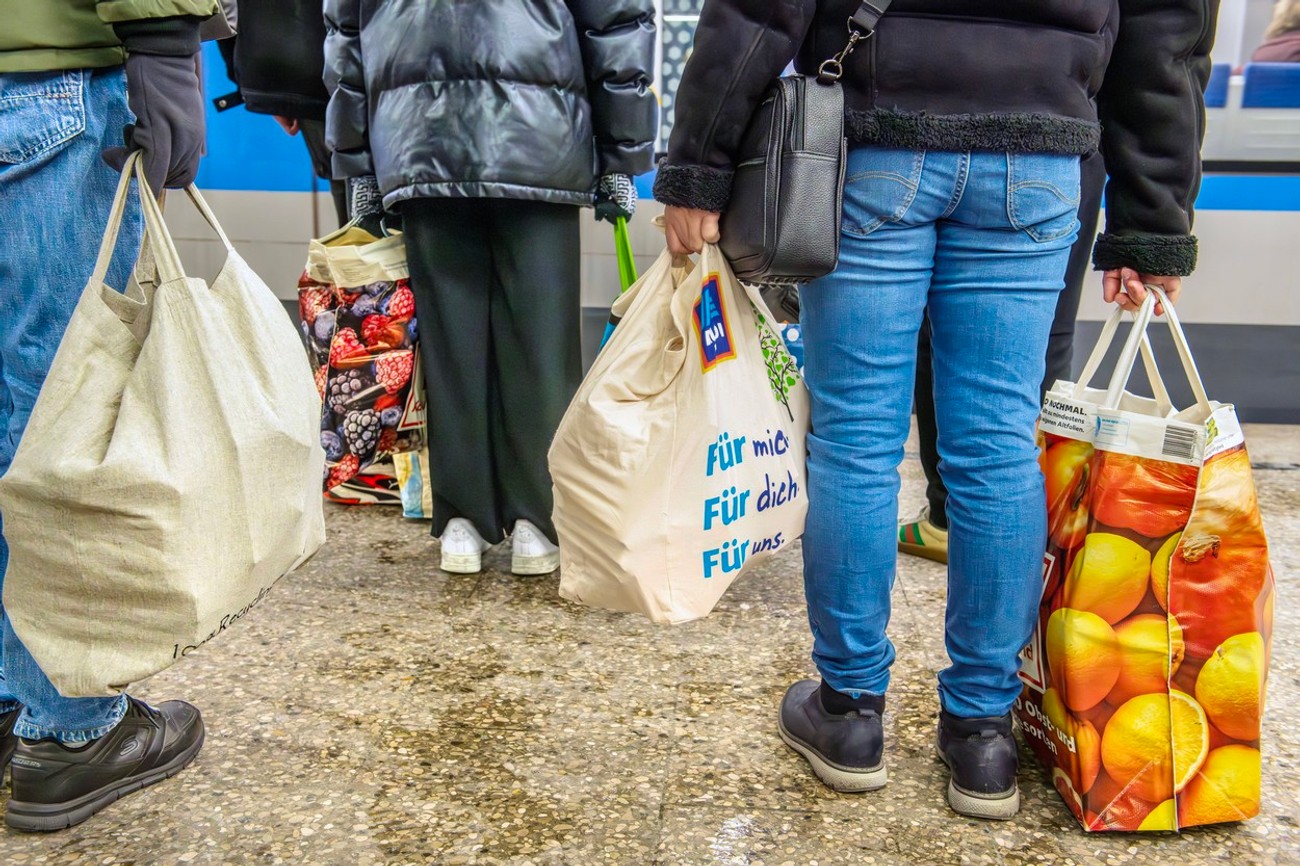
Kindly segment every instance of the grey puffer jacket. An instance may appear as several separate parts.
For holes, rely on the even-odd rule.
[[[376,175],[388,209],[410,198],[482,197],[523,199],[590,205],[599,175],[638,174],[651,169],[657,109],[651,86],[655,26],[652,0],[324,0],[327,34],[325,81],[332,95],[327,112],[327,135],[336,179]]]

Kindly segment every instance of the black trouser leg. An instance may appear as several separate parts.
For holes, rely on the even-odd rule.
[[[1044,394],[1059,379],[1067,379],[1072,375],[1073,341],[1078,310],[1084,287],[1089,281],[1092,248],[1095,239],[1106,175],[1101,154],[1095,153],[1084,158],[1081,165],[1080,230],[1079,239],[1072,248],[1065,278],[1065,287],[1059,297],[1047,351],[1046,372],[1041,388]],[[947,529],[946,505],[947,492],[940,475],[934,403],[934,384],[931,357],[929,316],[921,326],[918,344],[918,364],[914,392],[914,407],[917,418],[920,458],[926,479],[931,522],[941,529]]]
[[[927,483],[926,494],[930,510],[930,521],[938,528],[947,530],[946,506],[947,492],[938,471],[939,457],[937,446],[937,430],[931,344],[931,327],[928,314],[924,318],[919,332],[916,377],[914,391],[914,406],[917,422],[920,459]]]
[[[1058,300],[1054,322],[1049,340],[1045,377],[1041,386],[1044,395],[1058,379],[1072,378],[1073,342],[1079,305],[1085,286],[1090,285],[1100,291],[1100,278],[1090,279],[1093,241],[1096,235],[1106,175],[1101,153],[1095,153],[1083,159],[1081,168],[1080,239],[1071,250],[1065,281],[1065,287]]]
[[[323,121],[311,120],[299,120],[300,131],[312,161],[314,170],[318,177],[330,180],[331,197],[333,202],[340,227],[348,221],[348,207],[346,182],[331,180],[332,175],[330,153],[325,141],[325,125]]]
[[[495,495],[496,483],[492,450],[491,411],[492,356],[490,307],[493,281],[490,202],[480,199],[418,199],[403,205],[411,288],[414,294],[428,406],[429,464],[434,503],[432,535],[440,536],[451,518],[467,518],[489,543],[505,537]]]
[[[581,380],[580,311],[580,208],[567,205],[505,200],[493,203],[492,249],[495,277],[490,308],[495,380],[492,422],[493,450],[501,516],[505,530],[510,532],[517,520],[528,520],[554,542],[552,482],[546,456],[558,425]]]

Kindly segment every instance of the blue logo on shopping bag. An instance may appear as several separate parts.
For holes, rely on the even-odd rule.
[[[723,295],[720,290],[719,275],[713,272],[705,282],[694,309],[694,321],[701,349],[703,371],[708,372],[718,365],[735,357],[736,352]]]

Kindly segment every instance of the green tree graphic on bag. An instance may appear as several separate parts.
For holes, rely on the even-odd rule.
[[[760,342],[769,377],[769,382],[775,397],[784,407],[793,422],[793,415],[789,402],[791,391],[798,385],[800,377],[796,363],[786,347],[784,342],[756,306],[750,304],[759,327]]]

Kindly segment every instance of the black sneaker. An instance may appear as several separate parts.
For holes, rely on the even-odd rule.
[[[12,762],[12,793],[4,820],[10,828],[28,831],[52,831],[74,826],[124,796],[175,775],[193,760],[203,746],[204,728],[198,709],[185,702],[171,701],[156,708],[130,697],[128,709],[122,721],[106,735],[83,746],[65,746],[53,740],[19,740]]]
[[[9,764],[17,744],[17,738],[11,733],[21,711],[21,708],[0,714],[0,779]]]
[[[783,698],[778,719],[779,733],[785,743],[808,760],[815,775],[829,787],[842,792],[862,792],[883,788],[889,779],[883,757],[883,719],[884,697],[866,699],[873,707],[837,714],[826,712],[819,695],[820,683],[807,679],[791,686]]]
[[[1019,811],[1019,796],[1016,778],[1018,767],[1018,751],[1012,732],[1011,716],[965,719],[941,711],[937,741],[938,756],[950,768],[951,776],[947,797],[950,807],[960,814],[983,819],[1004,820],[1013,818]]]

